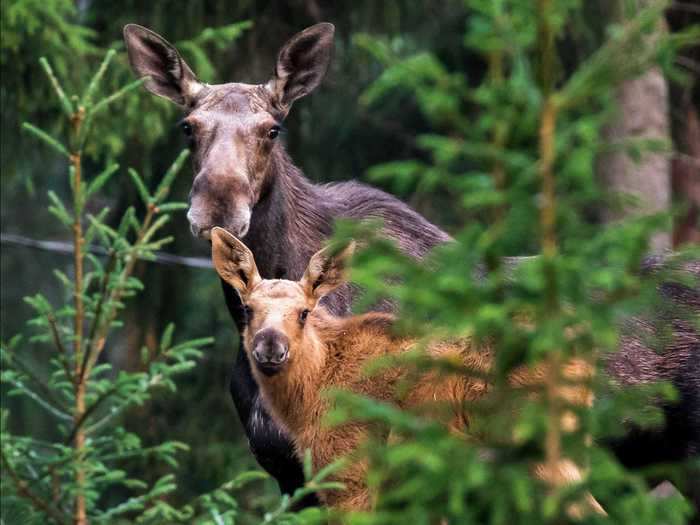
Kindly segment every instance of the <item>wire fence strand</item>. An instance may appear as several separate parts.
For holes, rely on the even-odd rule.
[[[69,254],[73,254],[73,246],[70,242],[47,240],[39,240],[15,234],[4,233],[0,233],[0,244],[5,245],[12,245],[28,247],[58,253]],[[170,265],[176,265],[195,268],[209,269],[213,268],[210,258],[174,255],[166,252],[156,251],[153,259],[149,258],[142,258],[143,261],[159,264]],[[107,255],[108,253],[106,249],[100,246],[89,246],[89,252],[98,255]]]

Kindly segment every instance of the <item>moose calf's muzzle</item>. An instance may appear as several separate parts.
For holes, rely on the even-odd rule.
[[[258,369],[264,374],[270,376],[280,372],[288,359],[289,341],[285,335],[278,331],[273,329],[263,329],[254,336],[252,344],[252,354]]]

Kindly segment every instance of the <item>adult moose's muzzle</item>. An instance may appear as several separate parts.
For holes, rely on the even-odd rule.
[[[196,237],[209,240],[211,229],[215,226],[219,226],[225,229],[239,238],[243,238],[247,234],[250,224],[250,218],[251,214],[248,207],[244,207],[240,209],[227,221],[215,219],[211,221],[203,220],[197,208],[191,205],[189,210],[187,216],[192,234]]]
[[[289,356],[289,342],[287,337],[282,333],[274,329],[267,328],[262,330],[255,335],[252,344],[252,354],[258,369],[265,375],[270,376],[280,372],[287,361]]]
[[[211,229],[216,226],[222,227],[238,238],[243,238],[249,231],[251,215],[249,186],[243,177],[221,176],[216,177],[206,172],[201,172],[195,178],[190,195],[190,206],[187,215],[192,235],[209,240]]]

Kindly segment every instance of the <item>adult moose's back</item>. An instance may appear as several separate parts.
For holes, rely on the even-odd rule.
[[[212,227],[221,226],[244,241],[253,253],[261,276],[267,278],[298,280],[302,275],[309,259],[332,232],[334,221],[339,218],[359,219],[376,218],[383,220],[384,234],[395,241],[406,254],[420,258],[432,247],[449,239],[447,235],[393,196],[355,182],[313,185],[292,162],[279,139],[279,132],[293,102],[314,90],[324,77],[332,55],[334,26],[321,22],[292,37],[280,50],[271,80],[263,84],[230,83],[210,86],[199,80],[170,43],[150,30],[133,24],[125,26],[124,35],[131,65],[139,77],[149,77],[144,84],[148,90],[181,106],[186,115],[181,124],[193,151],[195,175],[190,196],[189,220],[193,234],[209,240]],[[257,461],[278,480],[283,491],[291,492],[303,483],[303,474],[290,442],[265,411],[244,352],[238,351],[231,382],[231,393]],[[348,313],[352,298],[351,289],[345,285],[325,298],[324,303],[334,314]],[[246,313],[236,292],[226,283],[222,283],[229,310],[240,332],[246,321]]]

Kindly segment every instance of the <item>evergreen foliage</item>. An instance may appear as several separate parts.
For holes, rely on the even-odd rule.
[[[650,497],[643,475],[625,470],[604,446],[607,438],[624,432],[622,421],[650,425],[659,422],[659,412],[649,408],[654,399],[676,399],[672,388],[665,383],[621,392],[610,388],[604,364],[620,343],[620,319],[657,311],[654,279],[640,278],[639,270],[651,233],[667,224],[667,216],[644,217],[603,228],[590,222],[587,211],[606,197],[595,179],[595,156],[605,148],[626,146],[603,143],[601,129],[612,113],[612,89],[621,80],[638,74],[668,55],[679,41],[697,37],[697,27],[690,34],[651,43],[650,37],[666,4],[654,3],[608,31],[607,40],[569,76],[563,76],[555,43],[579,6],[576,1],[473,1],[466,2],[471,11],[463,43],[486,60],[489,72],[473,86],[428,51],[398,57],[386,42],[360,34],[357,42],[385,63],[386,69],[362,96],[365,104],[381,104],[386,97],[413,97],[435,131],[415,138],[429,160],[408,160],[379,165],[370,171],[371,179],[393,182],[398,192],[410,186],[429,194],[451,193],[464,216],[478,215],[482,221],[468,221],[454,234],[455,242],[435,250],[427,261],[415,262],[375,235],[375,227],[343,225],[339,238],[364,238],[370,245],[354,262],[353,281],[368,290],[363,306],[388,297],[400,306],[400,330],[427,342],[467,337],[494,354],[493,368],[485,375],[493,388],[485,400],[465,406],[473,420],[466,441],[418,415],[343,392],[335,393],[338,407],[333,423],[359,419],[376,425],[376,437],[363,449],[371,466],[369,481],[377,497],[377,512],[349,517],[351,523],[563,523],[580,521],[571,515],[571,506],[593,493],[608,515],[585,513],[585,523],[685,523],[690,507],[681,497],[660,501]],[[588,475],[581,483],[557,487],[534,479],[533,464],[554,465],[565,457],[585,466]],[[521,365],[545,367],[541,384],[515,389],[506,378]],[[597,401],[590,409],[562,401],[557,391],[577,384],[592,389]],[[418,368],[483,377],[483,371],[431,364],[418,351],[399,361]],[[577,357],[597,368],[597,374],[574,383],[562,377],[562,366]],[[530,239],[530,250],[541,255],[524,262],[514,271],[501,263],[523,239]],[[665,469],[667,477],[690,486],[697,463]],[[566,433],[559,426],[565,413],[575,414],[579,424]],[[664,341],[656,339],[651,346],[662,350]],[[665,272],[661,279],[679,279]]]
[[[334,133],[299,125],[299,137],[316,145],[360,135],[364,124],[388,128],[397,160],[372,167],[367,178],[419,203],[434,199],[435,216],[450,218],[455,243],[439,248],[421,265],[400,255],[395,247],[375,237],[373,225],[339,225],[338,239],[357,238],[368,242],[354,260],[353,280],[367,291],[360,309],[385,296],[399,304],[400,330],[422,341],[467,337],[495,353],[494,367],[485,375],[493,386],[488,398],[465,407],[473,416],[469,439],[458,438],[421,416],[343,392],[332,393],[338,404],[330,422],[369,421],[377,435],[361,450],[371,465],[369,482],[377,498],[377,512],[342,516],[354,524],[503,523],[684,523],[691,511],[684,498],[653,499],[644,473],[626,471],[601,444],[624,431],[621,422],[658,423],[659,412],[648,408],[652,397],[674,398],[673,388],[665,384],[622,391],[610,388],[603,370],[604,357],[617,349],[620,319],[655,310],[655,282],[637,273],[651,233],[668,222],[668,217],[642,217],[603,229],[589,220],[590,210],[609,197],[594,178],[597,154],[609,147],[625,147],[636,153],[659,144],[612,145],[601,142],[601,129],[614,112],[613,86],[658,62],[676,76],[669,59],[677,47],[698,38],[698,29],[650,43],[648,39],[666,4],[657,2],[607,30],[602,43],[571,72],[556,43],[584,16],[577,0],[470,0],[444,3],[435,19],[467,24],[463,35],[453,32],[427,51],[424,44],[440,32],[427,22],[428,34],[386,37],[408,20],[421,20],[425,5],[409,8],[401,2],[386,2],[381,9],[362,1],[348,19],[374,20],[375,33],[358,33],[339,55],[363,66],[335,76],[381,72],[360,98],[362,106],[348,115],[347,100],[320,99]],[[310,491],[333,487],[324,481],[335,467],[317,473],[306,461],[307,486],[293,496],[250,498],[249,484],[265,476],[229,453],[203,452],[196,476],[220,480],[223,462],[232,480],[197,495],[176,476],[188,448],[198,449],[203,427],[188,430],[189,443],[172,440],[153,443],[141,435],[139,408],[180,388],[178,404],[197,404],[196,394],[185,396],[177,379],[196,366],[211,338],[175,342],[173,325],[168,324],[156,341],[143,347],[136,371],[126,371],[114,357],[123,338],[125,305],[151,281],[137,278],[136,265],[172,239],[164,234],[169,216],[186,205],[168,200],[187,151],[161,174],[158,153],[166,149],[159,141],[175,118],[169,105],[138,93],[121,51],[108,50],[118,33],[101,36],[80,16],[99,17],[63,0],[2,2],[2,65],[14,83],[3,85],[3,104],[13,103],[34,121],[23,125],[26,134],[48,147],[35,153],[45,166],[56,157],[69,164],[69,197],[40,175],[35,185],[55,188],[48,193],[53,229],[74,236],[73,271],[54,271],[66,300],[59,304],[37,293],[26,300],[35,312],[27,332],[2,343],[2,380],[8,394],[2,414],[2,523],[320,523],[326,516],[316,508],[293,513],[293,505]],[[252,26],[246,21],[209,29],[202,14],[195,36],[179,34],[173,41],[205,82],[233,80],[212,60]],[[561,365],[574,357],[589,361],[598,372],[581,383],[597,394],[592,408],[566,405],[555,393],[562,384]],[[561,488],[533,478],[532,464],[571,457],[588,472],[583,483]],[[549,365],[544,384],[514,390],[506,378],[518,365]],[[48,423],[24,429],[13,420],[17,396],[41,412]],[[568,509],[592,492],[609,515],[573,519]],[[113,177],[121,174],[132,183],[120,196],[116,215],[101,206],[101,195],[114,191]],[[674,465],[652,473],[681,485],[693,465]],[[343,163],[334,158],[312,159],[317,173],[357,161],[351,151]],[[417,350],[401,362],[420,371],[434,367]],[[525,252],[541,255],[512,270],[502,257]],[[395,147],[406,123],[420,132],[410,147]],[[3,155],[3,166],[17,173],[32,160]],[[574,432],[561,432],[560,417],[571,411],[579,420]],[[372,157],[384,144],[370,133],[361,139]],[[382,119],[403,106],[410,108],[399,125]],[[208,425],[236,415],[204,413],[196,414]],[[122,153],[140,169],[121,170],[114,160]],[[3,116],[3,129],[17,129],[18,112]],[[154,19],[164,18],[168,3],[153,2]],[[474,374],[478,371],[443,366],[438,372]],[[114,6],[96,2],[105,17],[116,15]],[[186,308],[191,308],[192,286],[181,294]],[[465,55],[484,67],[464,67]],[[33,189],[29,177],[11,179]],[[218,286],[210,286],[203,297],[219,294]],[[49,81],[35,77],[38,63]]]
[[[46,58],[40,60],[71,130],[65,142],[26,122],[23,128],[68,161],[71,197],[69,204],[49,191],[50,213],[72,235],[74,270],[70,276],[57,269],[53,272],[63,288],[66,303],[56,306],[40,293],[25,298],[36,314],[28,323],[28,339],[19,334],[1,346],[2,382],[9,386],[8,395],[28,398],[51,422],[48,436],[15,434],[9,427],[10,411],[1,410],[2,523],[109,524],[127,522],[148,524],[175,523],[232,524],[242,513],[232,493],[249,482],[267,477],[259,471],[243,472],[230,481],[182,506],[174,506],[167,499],[177,488],[175,476],[179,457],[190,447],[174,439],[148,446],[137,433],[124,428],[125,416],[151,399],[157,390],[176,392],[175,377],[195,367],[204,347],[213,343],[211,337],[175,342],[173,324],[169,324],[155,345],[141,348],[141,361],[136,371],[123,370],[111,360],[108,350],[123,323],[120,317],[126,301],[145,288],[134,272],[138,260],[153,260],[155,252],[173,239],[160,234],[171,213],[187,208],[187,203],[168,201],[172,183],[190,154],[184,149],[151,192],[137,171],[129,167],[128,173],[141,199],[141,206],[128,206],[115,228],[105,222],[110,210],[104,207],[96,216],[87,211],[89,202],[120,168],[112,163],[93,177],[85,177],[82,159],[95,116],[141,85],[142,81],[134,82],[101,99],[94,96],[116,53],[111,49],[81,95],[68,96]],[[263,517],[265,523],[296,523],[297,517],[289,515],[289,507],[311,489],[305,489],[294,498],[282,497],[276,510]],[[163,464],[169,471],[151,484],[133,473],[135,465],[144,464]],[[34,344],[46,369],[39,372],[26,363],[28,343]],[[318,488],[325,486],[318,475],[313,481]]]

